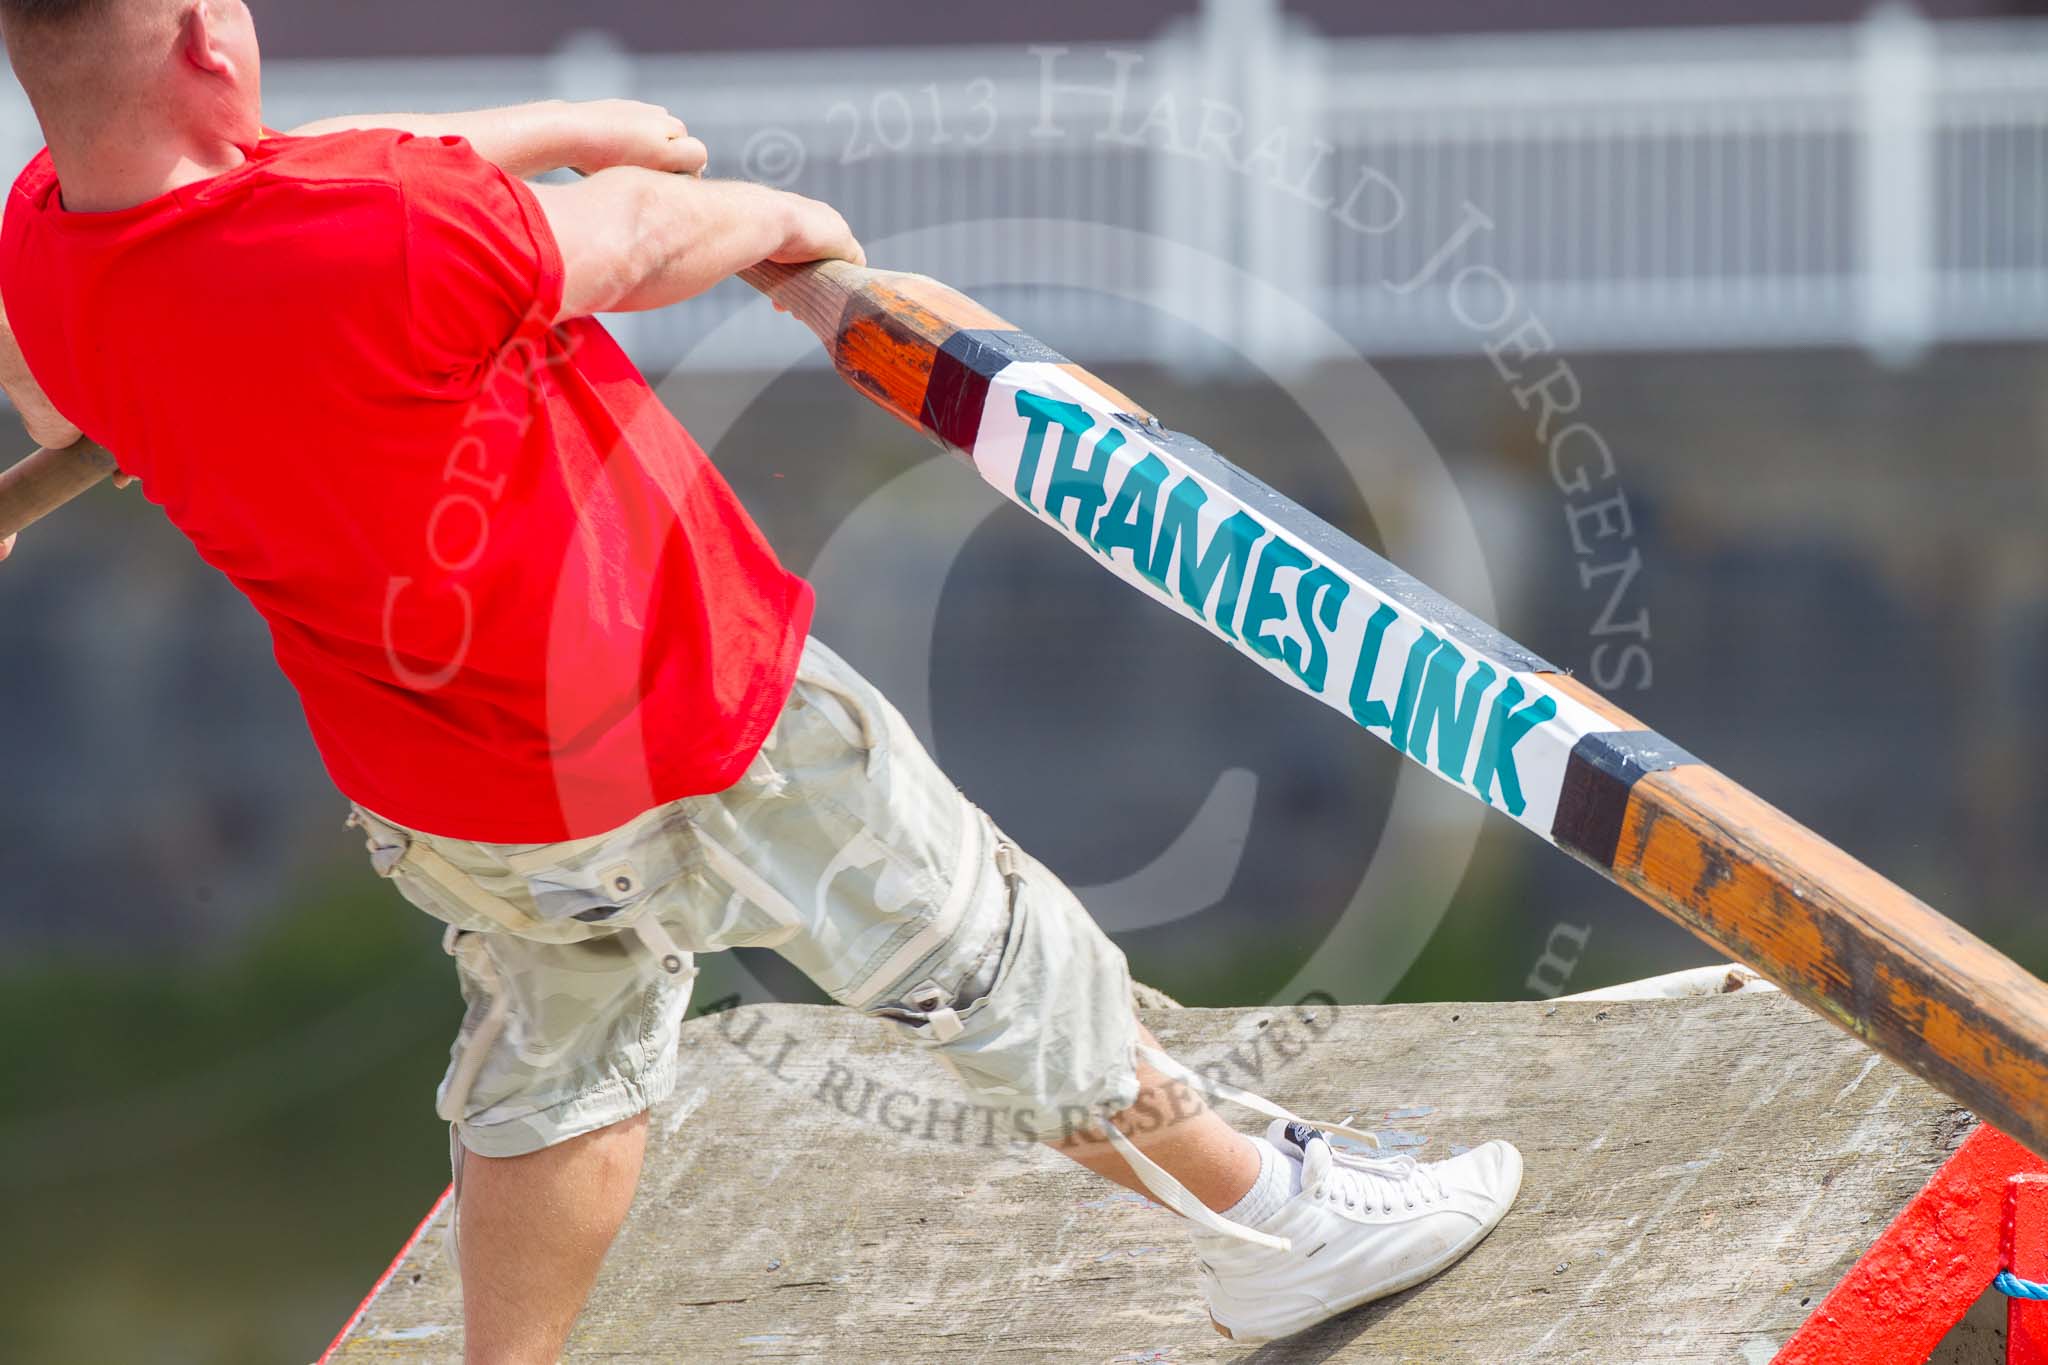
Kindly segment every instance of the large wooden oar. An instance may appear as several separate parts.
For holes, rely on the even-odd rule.
[[[1127,397],[958,293],[923,277],[828,263],[799,267],[762,265],[743,276],[816,333],[844,378],[879,406],[957,453],[995,487],[1134,587],[1197,622],[1288,684],[1309,692],[1428,768],[1593,868],[2024,1142],[2048,1155],[2048,987],[1995,950],[1565,674],[1190,438],[1165,429]],[[0,481],[0,536],[98,479],[72,452],[42,452]]]
[[[114,457],[98,445],[86,439],[73,446],[58,450],[42,449],[0,474],[0,541],[20,531],[117,472]]]

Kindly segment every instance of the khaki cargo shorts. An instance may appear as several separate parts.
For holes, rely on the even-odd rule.
[[[791,698],[760,755],[731,790],[662,805],[609,834],[549,845],[494,845],[426,836],[357,808],[374,865],[415,905],[444,922],[468,1009],[438,1098],[463,1147],[487,1157],[519,1156],[630,1118],[666,1098],[677,1084],[677,1035],[688,1004],[696,954],[743,946],[774,949],[841,1003],[892,1022],[914,1044],[935,1050],[976,1095],[1010,1113],[1013,1134],[1054,1139],[1136,1101],[1135,1029],[1127,962],[1061,881],[1016,847],[944,777],[897,711],[846,663],[813,639],[806,647]]]

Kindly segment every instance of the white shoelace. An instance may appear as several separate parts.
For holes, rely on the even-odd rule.
[[[1159,1202],[1211,1233],[1278,1250],[1290,1249],[1290,1240],[1267,1234],[1226,1219],[1193,1196],[1178,1180],[1148,1157],[1112,1123],[1102,1122],[1110,1141],[1148,1191]],[[1258,1095],[1186,1067],[1160,1051],[1140,1043],[1138,1055],[1160,1073],[1214,1099],[1235,1103],[1267,1116],[1343,1134],[1374,1147],[1381,1145],[1376,1135],[1344,1124],[1307,1120]],[[1413,1165],[1412,1158],[1395,1158]],[[1345,1157],[1347,1163],[1364,1159]],[[1305,1188],[1309,1174],[1305,1165]],[[1325,1142],[1323,1151],[1332,1151]]]
[[[1427,1206],[1445,1198],[1447,1193],[1435,1173],[1412,1156],[1368,1157],[1344,1151],[1326,1142],[1311,1142],[1304,1155],[1303,1187],[1312,1198],[1325,1202],[1337,1202],[1350,1211],[1376,1208],[1383,1214],[1392,1214],[1397,1204],[1406,1209]]]

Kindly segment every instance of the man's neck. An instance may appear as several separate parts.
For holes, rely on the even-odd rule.
[[[227,140],[175,138],[143,143],[68,145],[53,138],[50,150],[66,211],[82,213],[112,212],[136,206],[185,186],[215,177],[242,165],[248,159],[241,147]]]

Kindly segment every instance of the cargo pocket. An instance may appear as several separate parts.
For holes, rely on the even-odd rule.
[[[992,862],[1003,880],[994,926],[983,934],[981,952],[951,975],[951,981],[928,977],[865,1010],[868,1014],[894,1022],[912,1039],[927,1046],[944,1047],[969,1033],[978,1017],[987,1010],[1014,963],[1022,937],[1018,931],[1017,904],[1019,885],[1016,850],[1006,842],[997,842]]]
[[[826,647],[814,641],[808,647],[784,721],[766,750],[785,778],[788,801],[733,810],[747,828],[734,849],[773,849],[786,891],[801,902],[811,939],[786,954],[828,992],[850,1006],[866,1010],[880,991],[900,986],[926,957],[948,944],[959,922],[963,893],[977,876],[975,858],[988,858],[981,817],[927,755],[900,713]],[[787,873],[806,868],[801,881]]]
[[[443,940],[443,951],[456,960],[463,976],[473,983],[480,998],[465,1015],[448,1073],[437,1098],[437,1116],[454,1126],[467,1120],[470,1096],[487,1058],[504,1033],[511,1015],[512,998],[491,958],[487,941],[474,933],[462,931],[451,925]]]
[[[618,830],[579,840],[562,842],[502,855],[507,870],[525,886],[538,918],[538,927],[525,936],[546,941],[576,941],[627,931],[637,937],[657,967],[666,975],[682,979],[686,986],[697,976],[693,952],[675,942],[659,916],[663,907],[672,909],[677,888],[695,869],[694,834],[686,801],[655,808]]]
[[[540,923],[566,930],[577,924],[610,930],[630,927],[641,919],[657,895],[674,885],[690,870],[689,843],[692,838],[688,817],[681,802],[652,809],[624,827],[595,837],[552,844],[502,856],[505,867],[526,887]]]

